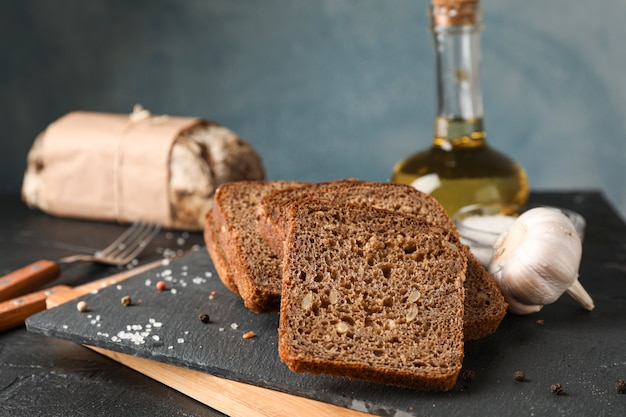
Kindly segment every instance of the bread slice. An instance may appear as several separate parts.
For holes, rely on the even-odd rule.
[[[222,281],[227,288],[241,296],[246,306],[251,310],[258,313],[275,312],[279,310],[281,289],[281,260],[260,236],[256,221],[258,201],[271,192],[289,187],[294,187],[303,183],[287,181],[238,181],[223,184],[216,190],[212,212],[205,217],[205,239],[207,247]]]
[[[218,233],[214,224],[212,210],[209,210],[205,216],[204,239],[208,252],[212,260],[219,277],[225,286],[231,291],[236,294],[239,294],[231,269],[225,254],[219,242]]]
[[[395,212],[326,201],[304,200],[290,206],[289,229],[284,258],[282,298],[279,329],[279,352],[281,359],[292,371],[341,376],[428,391],[446,391],[453,388],[461,368],[464,352],[463,318],[466,259],[456,236],[449,231],[416,221],[416,217]]]
[[[410,214],[431,225],[453,231],[458,238],[455,225],[438,201],[431,196],[417,190],[409,185],[362,181],[341,181],[313,184],[297,188],[286,189],[274,192],[264,197],[259,204],[259,228],[261,235],[280,257],[287,233],[287,216],[290,205],[299,199],[314,198],[380,208]],[[466,245],[461,246],[468,260],[467,279],[465,283],[465,314],[464,319],[466,340],[476,340],[495,332],[506,313],[507,305],[499,289],[491,277]]]

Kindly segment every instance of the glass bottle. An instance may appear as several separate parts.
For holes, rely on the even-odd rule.
[[[474,204],[500,204],[505,212],[513,212],[528,201],[529,188],[526,172],[518,163],[487,144],[483,121],[483,110],[480,83],[480,32],[482,28],[479,0],[432,0],[431,14],[436,56],[438,110],[434,125],[434,139],[430,148],[414,154],[396,164],[391,179],[395,182],[410,184],[436,198],[451,216],[462,207]]]

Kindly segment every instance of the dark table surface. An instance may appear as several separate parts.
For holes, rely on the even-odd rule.
[[[222,414],[174,390],[75,343],[28,332],[22,327],[0,334],[0,416],[99,416],[126,415],[218,416]],[[5,274],[38,259],[56,259],[78,252],[92,252],[108,243],[125,229],[123,225],[56,218],[27,208],[16,195],[0,195],[0,274]],[[581,275],[585,287],[592,296],[600,300],[626,300],[626,226],[599,191],[578,191],[574,192],[534,192],[530,202],[573,209],[587,219]],[[171,251],[182,251],[203,243],[202,234],[173,231],[163,231],[139,259],[141,263],[156,259]],[[55,283],[76,286],[116,272],[121,268],[84,263],[67,267]],[[603,410],[593,410],[593,415],[626,415],[626,395],[617,394],[612,388],[613,380],[607,380],[603,392],[610,406]],[[623,356],[612,358],[611,373],[626,379],[626,339]],[[530,409],[522,415],[544,415]],[[477,409],[478,415],[488,415],[488,409]],[[548,415],[560,414],[557,405]],[[621,315],[614,319],[626,323],[626,318]],[[499,397],[494,392],[494,402]]]

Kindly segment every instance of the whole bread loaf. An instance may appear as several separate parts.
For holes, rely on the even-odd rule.
[[[333,182],[309,184],[301,187],[279,190],[265,196],[259,204],[258,221],[261,235],[277,254],[281,256],[289,227],[288,215],[291,204],[296,201],[309,198],[354,204],[390,210],[410,214],[432,226],[436,226],[455,234],[459,238],[455,225],[438,201],[431,196],[421,192],[410,186],[403,184],[340,180]],[[506,313],[507,305],[496,284],[467,246],[460,246],[467,259],[468,269],[467,273],[464,318],[466,340],[475,340],[490,334],[496,330]]]
[[[284,188],[298,186],[299,182],[277,181],[239,181],[222,184],[217,190],[214,197],[215,203],[210,214],[205,216],[205,242],[221,280],[227,288],[241,296],[246,306],[251,310],[258,313],[275,312],[279,310],[282,281],[282,264],[280,259],[261,237],[256,222],[258,203],[267,194]]]
[[[466,259],[455,233],[417,221],[415,217],[398,212],[326,201],[302,200],[290,206],[288,236],[285,247],[279,333],[279,355],[292,371],[341,376],[429,391],[446,391],[453,388],[461,368],[464,352],[463,318]]]
[[[172,120],[189,120],[189,127],[174,133],[160,131],[161,121],[169,119],[165,116],[154,116],[142,109],[129,115],[122,115],[87,112],[72,112],[54,122],[36,138],[29,152],[22,187],[22,198],[27,205],[55,215],[109,221],[129,222],[140,220],[161,224],[168,228],[197,231],[202,230],[205,222],[204,215],[212,207],[214,192],[219,185],[228,181],[247,180],[263,180],[265,175],[261,159],[252,146],[230,130],[213,122],[189,118],[168,118]],[[146,189],[141,185],[145,183],[159,191],[158,201],[149,190],[146,198],[136,197],[133,213],[119,216],[119,209],[103,209],[115,202],[119,190],[130,189],[130,181],[135,188]],[[130,145],[121,146],[121,138],[128,131],[137,131],[136,126],[142,129],[147,146],[137,145],[132,151],[124,152]],[[172,140],[150,141],[152,132],[156,135],[173,136]],[[135,170],[120,180],[120,168]],[[163,161],[152,157],[153,153],[165,154]],[[167,214],[154,214],[154,207],[162,207],[159,211]],[[168,148],[155,152],[162,142]],[[62,169],[64,175],[53,181],[57,174]],[[132,145],[137,137],[125,138]],[[133,118],[138,115],[144,117],[134,122]],[[91,178],[96,178],[99,184],[92,183]],[[113,167],[104,173],[103,167]],[[125,201],[132,199],[132,194]]]

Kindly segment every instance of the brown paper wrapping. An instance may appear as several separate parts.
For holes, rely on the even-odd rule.
[[[42,173],[41,204],[49,213],[61,216],[130,222],[141,220],[160,224],[166,227],[172,226],[168,192],[169,176],[169,161],[172,145],[181,132],[204,122],[195,118],[163,116],[147,117],[137,121],[127,115],[86,112],[72,112],[59,119],[47,128],[42,139],[43,153],[46,157],[46,166]]]

